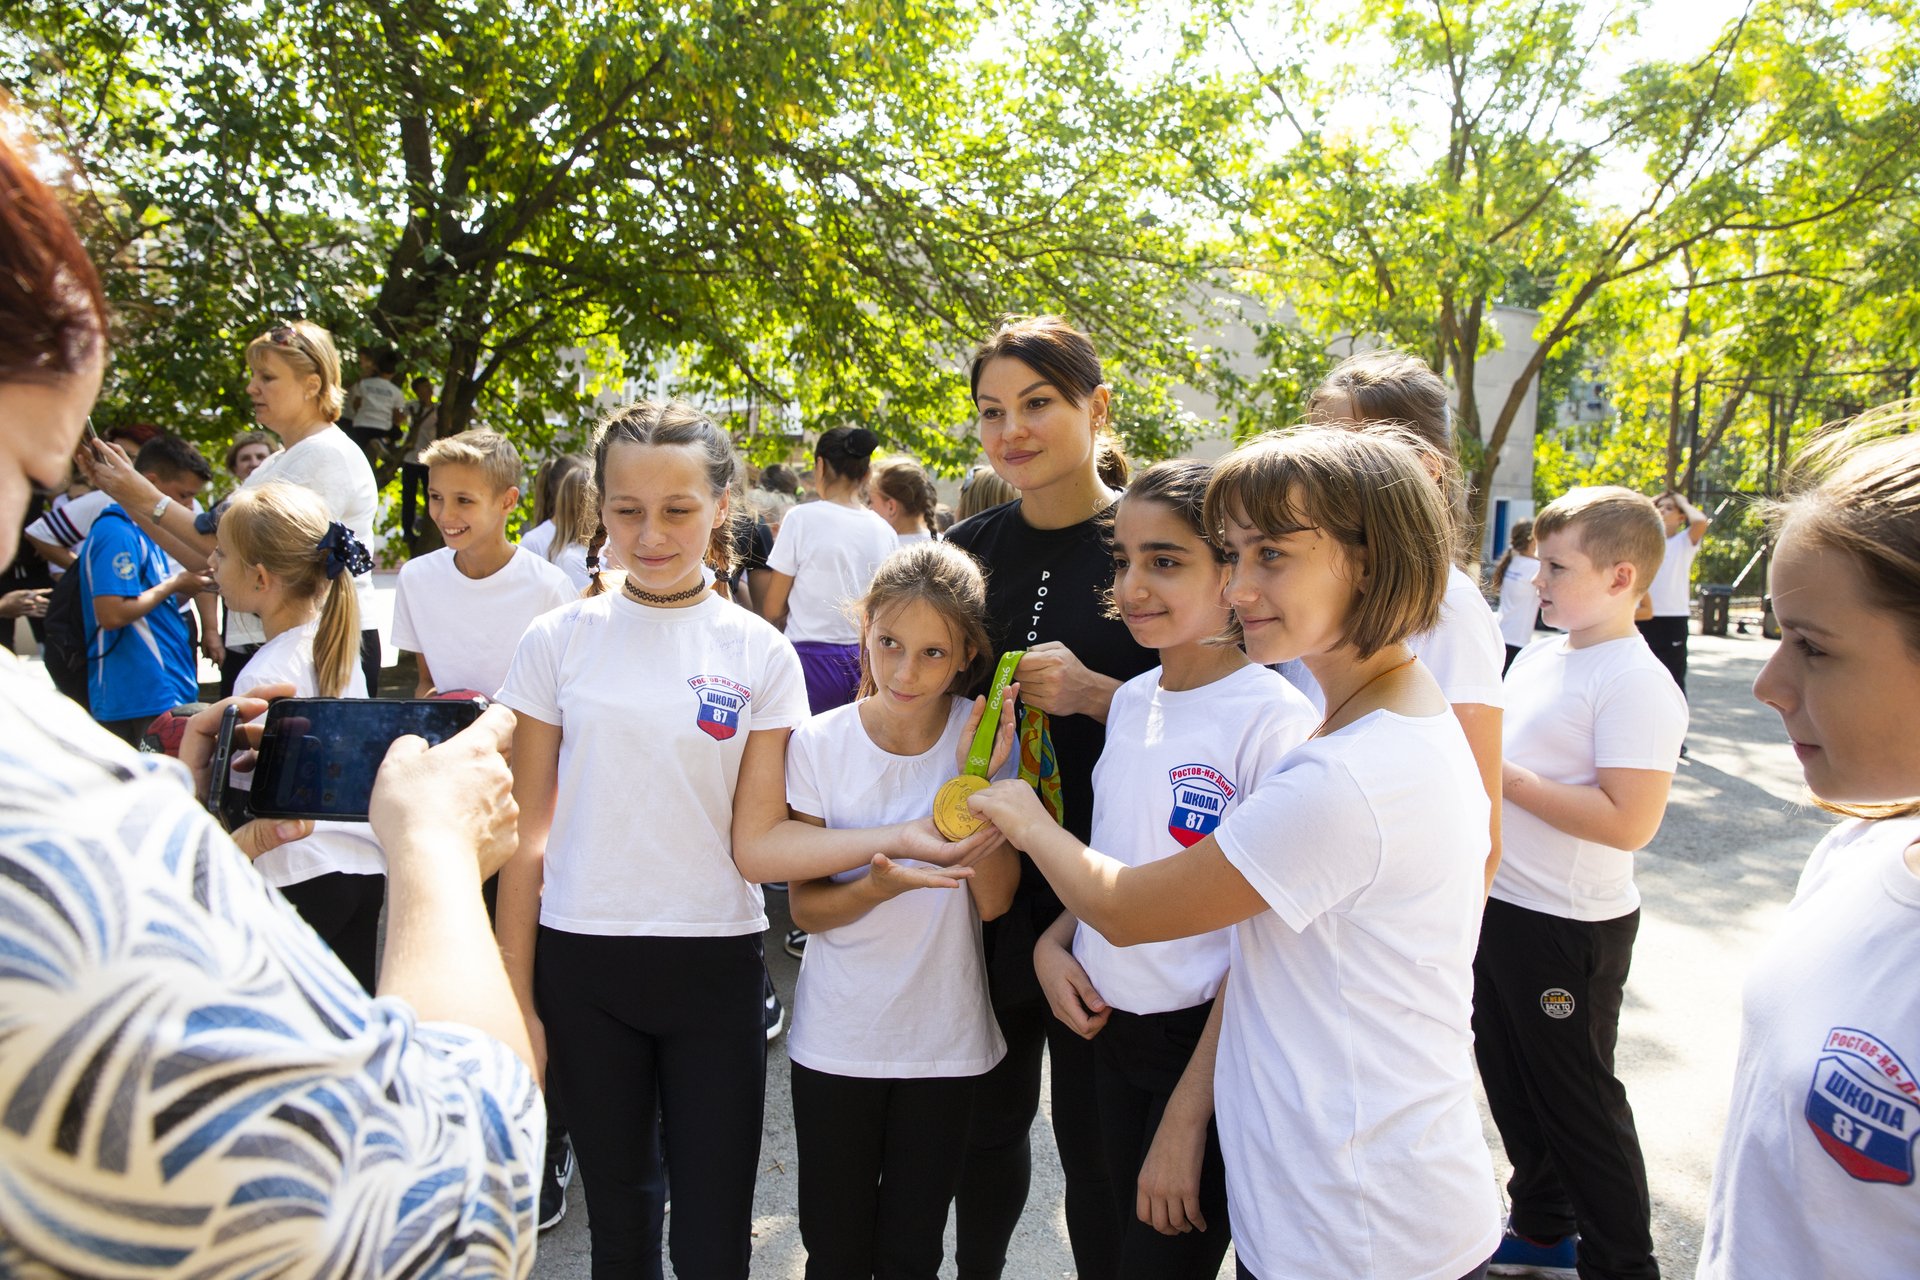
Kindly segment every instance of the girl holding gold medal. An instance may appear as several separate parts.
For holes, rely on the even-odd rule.
[[[977,1082],[1006,1052],[988,998],[979,924],[1007,910],[1020,872],[1013,851],[1003,845],[965,869],[876,855],[856,870],[790,884],[792,918],[811,935],[799,977],[789,1049],[799,1169],[799,1222],[812,1280],[938,1274],[948,1207],[957,1186]],[[790,813],[801,822],[843,830],[880,827],[925,818],[930,807],[965,816],[969,831],[942,830],[956,840],[979,828],[965,802],[1011,756],[1014,652],[994,667],[983,624],[985,585],[975,561],[960,551],[931,540],[897,550],[883,562],[860,606],[861,695],[855,703],[817,715],[795,730],[788,747],[785,776]],[[989,696],[968,702],[990,669],[995,672]]]

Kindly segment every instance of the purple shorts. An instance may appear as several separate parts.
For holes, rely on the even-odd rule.
[[[793,645],[802,665],[811,713],[816,715],[854,701],[858,691],[860,672],[858,644],[844,645],[816,642],[797,642]]]

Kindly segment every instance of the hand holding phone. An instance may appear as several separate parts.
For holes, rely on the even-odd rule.
[[[402,737],[418,736],[430,747],[449,740],[480,717],[483,707],[479,701],[440,699],[397,700],[289,698],[274,702],[268,711],[253,774],[250,808],[254,816],[303,818],[352,822],[368,820],[375,779],[393,743]]]

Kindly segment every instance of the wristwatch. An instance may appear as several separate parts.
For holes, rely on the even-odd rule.
[[[151,520],[157,523],[161,520],[171,501],[169,497],[161,495],[152,509],[150,515]]]

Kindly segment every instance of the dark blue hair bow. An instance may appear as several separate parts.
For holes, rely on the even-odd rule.
[[[335,579],[343,570],[356,577],[371,571],[373,564],[369,551],[345,524],[335,521],[329,523],[327,533],[319,542],[316,549],[326,552],[326,574],[329,579]]]

